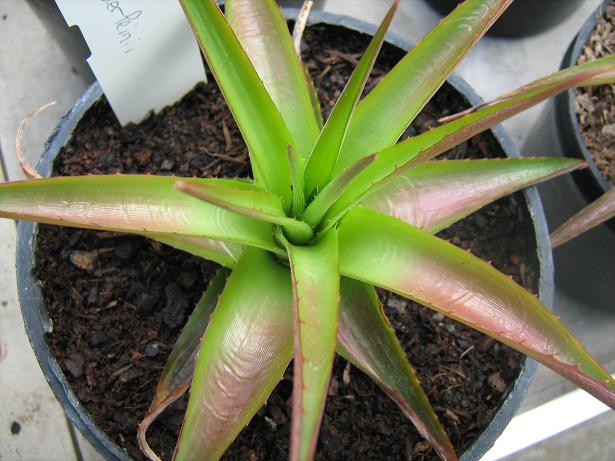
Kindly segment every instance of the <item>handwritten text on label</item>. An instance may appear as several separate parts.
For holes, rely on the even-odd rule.
[[[116,16],[118,19],[114,24],[116,32],[119,38],[119,42],[124,48],[124,54],[127,54],[135,50],[138,45],[137,42],[140,42],[140,38],[135,34],[135,28],[138,24],[138,20],[143,14],[142,10],[136,10],[128,14],[125,13],[120,1],[116,0],[101,0],[105,5],[108,12]]]

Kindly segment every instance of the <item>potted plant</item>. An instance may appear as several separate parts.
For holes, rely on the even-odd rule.
[[[613,406],[615,383],[535,297],[479,259],[429,234],[492,200],[537,181],[578,167],[581,163],[564,159],[429,163],[430,159],[491,125],[570,86],[594,84],[613,72],[613,59],[606,59],[541,79],[502,98],[459,115],[436,128],[395,145],[396,140],[461,58],[510,1],[468,1],[437,27],[357,106],[360,96],[395,9],[396,2],[367,49],[321,132],[309,128],[320,125],[310,88],[289,43],[285,24],[272,2],[233,2],[227,4],[230,27],[213,1],[184,0],[183,5],[248,144],[256,181],[166,177],[162,176],[99,176],[42,179],[0,186],[0,213],[7,217],[140,234],[218,262],[233,270],[227,281],[225,271],[214,278],[180,336],[162,376],[152,407],[139,436],[147,455],[156,457],[146,444],[145,431],[152,416],[192,385],[191,395],[176,454],[177,459],[218,458],[271,392],[293,356],[293,330],[295,354],[291,455],[292,459],[312,459],[335,348],[386,389],[444,460],[457,457],[383,315],[371,283],[412,298],[487,333],[548,365]],[[425,184],[425,192],[444,177],[450,178],[438,188],[447,196],[414,203],[414,216],[398,214],[422,194],[415,184]],[[21,224],[20,261],[33,241],[33,229]],[[267,24],[265,54],[262,37],[250,33],[248,18]],[[278,96],[290,84],[293,97],[280,99],[293,106],[287,113]],[[21,286],[22,302],[31,301],[32,287]],[[74,263],[87,268],[89,255],[77,254]],[[71,133],[75,120],[71,115],[59,131]],[[79,426],[92,432],[91,421],[78,414]],[[461,181],[468,187],[454,195],[447,191]],[[441,200],[456,197],[463,200],[441,208]],[[85,111],[87,102],[82,100],[72,115]],[[416,69],[437,68],[429,77]],[[108,456],[124,456],[111,447]],[[421,261],[420,266],[408,267],[408,261]],[[45,365],[58,372],[57,362]],[[277,80],[278,74],[286,73],[289,79]],[[64,399],[75,399],[65,388]],[[69,413],[80,406],[73,401]],[[386,208],[401,201],[407,205]]]
[[[550,155],[568,155],[587,161],[588,168],[574,173],[571,177],[560,178],[548,184],[541,185],[539,189],[550,229],[554,231],[572,216],[605,194],[613,187],[595,161],[593,152],[602,151],[601,163],[608,166],[608,153],[612,151],[607,131],[602,134],[603,127],[609,125],[608,116],[613,117],[612,99],[613,85],[606,85],[595,89],[569,90],[559,95],[546,105],[524,146],[524,153],[534,155],[540,152]],[[557,249],[554,254],[556,270],[556,285],[567,292],[573,299],[582,300],[593,306],[607,310],[613,309],[610,300],[614,294],[615,274],[610,270],[612,263],[609,253],[603,250],[615,246],[615,225],[612,219],[567,245]],[[589,18],[572,41],[563,59],[561,69],[567,68],[596,57],[595,47],[601,48],[600,35],[608,42],[608,29],[612,24],[615,5],[613,1],[604,1]],[[609,55],[609,46],[606,42],[600,53]],[[590,115],[594,102],[603,106]],[[585,137],[593,138],[591,147],[586,143]],[[558,235],[556,244],[562,243]],[[581,266],[592,270],[579,270]],[[580,122],[582,117],[584,126]]]

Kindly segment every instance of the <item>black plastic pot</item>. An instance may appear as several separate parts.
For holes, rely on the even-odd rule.
[[[592,156],[583,139],[577,115],[574,108],[575,102],[575,90],[570,90],[555,97],[556,113],[558,120],[558,138],[563,150],[568,155],[588,161],[588,169],[579,171],[574,177],[587,200],[593,201],[610,189],[612,187],[600,172]],[[576,65],[591,34],[596,27],[597,21],[605,13],[609,0],[605,0],[584,24],[577,35],[568,48],[561,64],[562,69]],[[615,231],[615,218],[609,221]]]
[[[609,189],[609,185],[596,166],[581,134],[577,115],[574,109],[575,90],[570,90],[561,94],[546,104],[524,146],[523,153],[529,156],[543,155],[576,157],[588,161],[588,168],[538,186],[549,226],[552,231]],[[613,262],[613,250],[615,246],[615,218],[563,245],[554,251],[556,286],[574,301],[600,309],[611,310],[615,309],[615,273]],[[608,1],[605,0],[583,26],[573,40],[564,57],[561,68],[566,68],[576,64],[584,45],[595,26],[597,19],[604,14]]]
[[[537,34],[554,26],[566,18],[580,6],[583,0],[515,0],[508,9],[493,26],[488,33],[492,35],[508,37],[521,37]],[[443,14],[449,14],[462,0],[426,0],[430,5]]]
[[[21,221],[18,226],[17,251],[17,267],[18,289],[26,330],[42,370],[54,393],[70,420],[105,458],[111,460],[129,460],[128,455],[107,436],[95,423],[89,414],[82,408],[47,343],[45,335],[52,331],[52,325],[38,285],[32,274],[34,265],[37,231],[37,224]],[[535,360],[525,358],[519,377],[511,388],[488,428],[460,458],[465,461],[480,459],[494,443],[514,415],[526,393],[537,367]],[[524,194],[535,231],[537,254],[540,272],[539,290],[540,298],[545,305],[551,306],[553,299],[553,268],[546,225],[540,201],[535,189],[528,189]],[[95,84],[88,89],[61,123],[50,139],[38,167],[38,171],[45,176],[50,176],[53,162],[60,150],[70,139],[73,131],[86,112],[102,95],[101,87]],[[374,34],[375,26],[346,17],[315,11],[311,17],[311,23],[324,23],[342,26],[365,33]],[[467,84],[457,77],[451,77],[448,82],[474,106],[482,101]],[[499,126],[491,130],[509,157],[520,157],[518,152],[508,137]],[[387,40],[402,49],[409,49],[412,44],[392,35]],[[298,12],[295,8],[285,11],[289,18],[294,18]]]

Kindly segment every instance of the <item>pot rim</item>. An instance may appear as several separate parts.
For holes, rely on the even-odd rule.
[[[565,136],[573,143],[576,153],[580,152],[583,158],[588,164],[589,175],[573,175],[586,197],[592,202],[611,188],[610,184],[599,170],[588,147],[583,138],[579,121],[575,109],[575,89],[572,88],[557,96],[555,101],[558,112],[567,118],[567,123],[571,133]],[[560,70],[575,66],[590,35],[596,27],[598,21],[605,13],[610,0],[604,0],[588,18],[573,39],[562,60]],[[591,176],[591,180],[583,182],[583,177]],[[570,153],[574,155],[575,151]]]
[[[18,224],[16,265],[18,291],[26,332],[37,359],[47,381],[69,420],[98,451],[109,460],[128,461],[133,459],[98,427],[88,412],[84,409],[71,388],[48,344],[45,337],[53,328],[41,291],[32,274],[32,268],[35,264],[35,247],[38,224],[21,220]],[[519,375],[487,428],[460,457],[461,461],[478,460],[490,449],[512,418],[526,394],[537,368],[537,362],[526,356]],[[539,270],[539,296],[544,305],[552,310],[554,291],[552,258],[545,215],[536,189],[532,186],[522,192],[525,197],[528,211],[535,230],[536,248]],[[103,94],[100,85],[96,82],[87,89],[59,124],[47,142],[37,169],[42,176],[50,176],[53,162],[61,149],[70,139],[75,128],[86,112]],[[320,23],[343,27],[363,33],[373,35],[377,29],[375,25],[343,15],[316,10],[311,13],[308,23],[312,25]],[[452,87],[458,91],[473,105],[481,104],[482,100],[470,86],[454,73],[447,81]],[[520,158],[520,153],[500,125],[490,129],[508,157]],[[386,41],[403,50],[412,48],[412,43],[393,33],[387,33]],[[298,14],[299,8],[283,8],[287,18],[294,19]]]

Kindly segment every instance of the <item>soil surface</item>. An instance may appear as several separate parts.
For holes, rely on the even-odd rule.
[[[601,173],[611,185],[615,187],[615,84],[585,88],[580,88],[576,90],[575,110],[578,115],[583,138]],[[615,54],[615,0],[611,0],[608,5],[605,14],[598,20],[595,30],[591,33],[579,59],[579,64]]]
[[[94,420],[134,458],[142,459],[136,441],[137,426],[149,404],[164,363],[187,316],[218,266],[143,238],[110,233],[45,226],[39,228],[36,271],[55,327],[48,340],[74,391]],[[87,173],[150,173],[189,176],[246,176],[249,172],[246,148],[215,84],[200,85],[180,102],[137,126],[119,127],[105,101],[98,103],[86,114],[69,145],[62,151],[55,164],[54,175],[75,175]],[[467,448],[488,423],[521,368],[522,356],[480,333],[393,294],[379,292],[387,313],[458,453]],[[318,460],[436,460],[436,455],[392,401],[360,371],[337,358],[317,451]],[[535,292],[537,287],[535,243],[523,197],[516,195],[497,202],[439,234],[483,258]],[[303,56],[318,88],[324,115],[329,113],[367,42],[367,37],[328,26],[317,26],[307,29]],[[287,460],[291,407],[292,374],[289,370],[266,404],[230,448],[224,460]],[[169,409],[151,429],[148,438],[157,452],[170,460],[186,404],[185,398]],[[438,118],[468,107],[446,84],[407,131],[409,136],[436,126]],[[446,155],[451,158],[502,156],[501,149],[490,133],[465,142]],[[396,48],[385,46],[368,87],[372,87],[402,55]]]

